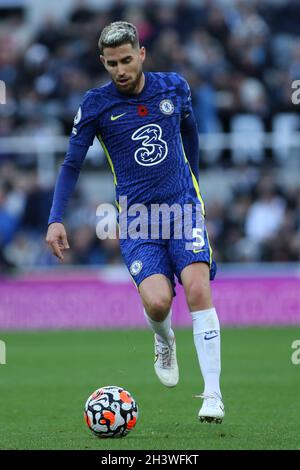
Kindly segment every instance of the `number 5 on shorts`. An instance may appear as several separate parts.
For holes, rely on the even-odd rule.
[[[195,241],[193,241],[193,247],[196,248],[192,251],[196,252],[201,251],[199,250],[205,246],[205,241],[203,235],[203,229],[201,228],[193,228],[193,239],[194,237]]]

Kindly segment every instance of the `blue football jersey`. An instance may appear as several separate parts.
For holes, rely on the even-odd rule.
[[[119,92],[113,82],[87,92],[75,118],[70,142],[80,145],[92,145],[95,136],[99,139],[110,165],[113,174],[117,199],[121,196],[127,196],[127,204],[141,203],[145,204],[166,202],[184,190],[194,189],[197,184],[191,172],[190,167],[184,152],[180,131],[180,122],[192,111],[191,94],[187,82],[177,73],[150,73],[145,73],[145,84],[141,93],[137,95],[126,95]]]

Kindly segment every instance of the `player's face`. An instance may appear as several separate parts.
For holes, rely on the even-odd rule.
[[[125,44],[114,48],[106,47],[103,51],[103,55],[100,56],[101,61],[114,82],[119,91],[125,94],[136,94],[140,92],[144,84],[144,79],[142,71],[142,65],[145,59],[145,47],[137,48],[133,48],[131,44]]]

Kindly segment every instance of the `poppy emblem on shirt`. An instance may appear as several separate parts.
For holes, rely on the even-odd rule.
[[[138,115],[144,117],[142,116],[147,116],[149,112],[147,107],[144,105],[138,105],[137,110],[138,111]]]

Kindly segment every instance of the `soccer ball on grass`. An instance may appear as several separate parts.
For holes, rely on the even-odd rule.
[[[129,392],[118,386],[106,386],[96,390],[88,399],[85,405],[84,412],[84,417],[87,425],[94,434],[101,438],[118,438],[126,436],[135,426],[138,416],[138,408],[137,404]]]

